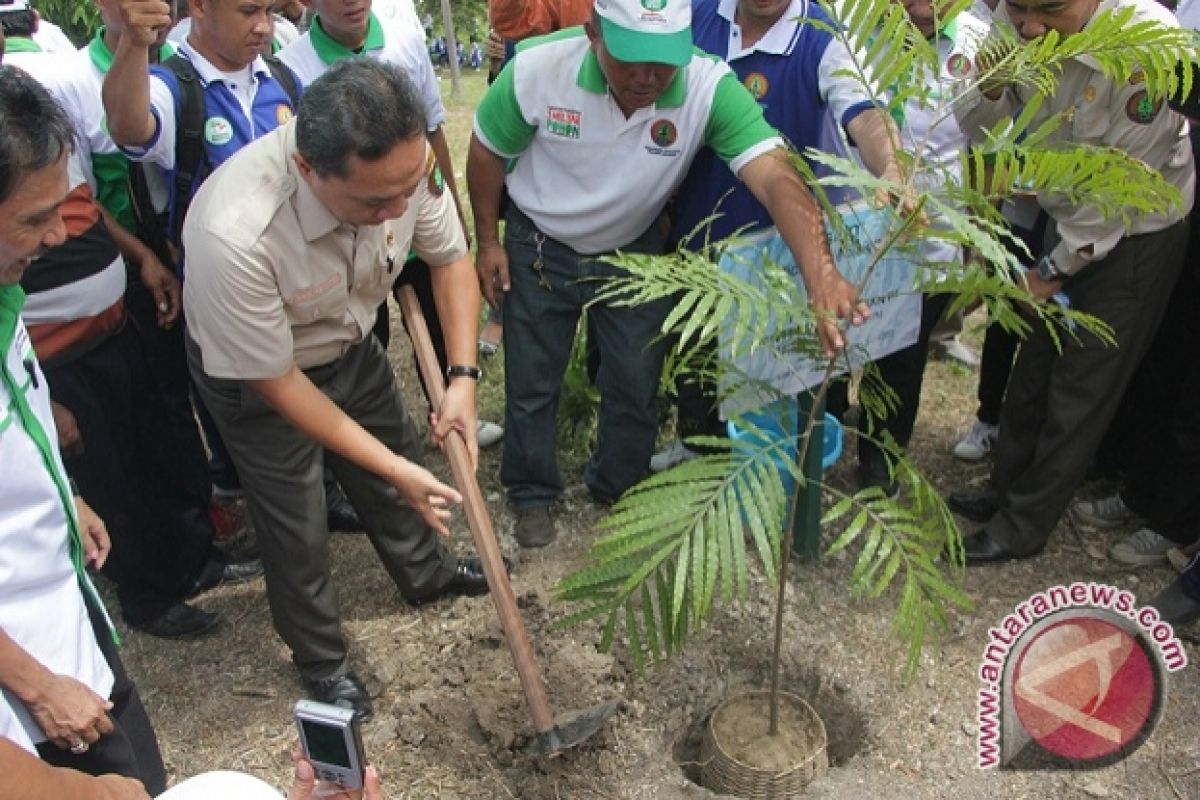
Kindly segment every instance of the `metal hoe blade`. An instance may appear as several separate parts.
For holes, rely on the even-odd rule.
[[[619,706],[619,700],[613,700],[596,707],[564,716],[556,723],[537,662],[518,608],[482,493],[471,465],[466,443],[459,434],[446,436],[445,447],[457,487],[462,495],[465,513],[509,649],[512,656],[537,734],[532,748],[540,754],[555,755],[579,744],[597,733]],[[440,409],[445,392],[445,379],[439,368],[426,323],[412,287],[406,286],[400,290],[398,299],[404,315],[420,369],[433,406]]]

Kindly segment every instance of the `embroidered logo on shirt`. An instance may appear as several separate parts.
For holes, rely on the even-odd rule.
[[[961,53],[955,53],[948,58],[946,64],[946,70],[949,75],[956,78],[962,78],[967,76],[972,71],[972,64],[969,58]]]
[[[649,128],[649,137],[653,145],[645,145],[647,154],[673,157],[678,156],[682,150],[678,148],[671,148],[678,138],[677,128],[671,120],[664,118],[660,118],[652,123]]]
[[[669,120],[665,119],[661,119],[654,122],[651,128],[651,139],[658,147],[665,148],[675,143],[677,136],[677,130],[674,124]]]
[[[286,104],[280,103],[282,104],[277,105],[275,114],[277,122],[281,127],[293,118],[293,110]]]
[[[769,88],[769,82],[764,74],[756,72],[752,72],[744,79],[743,84],[750,92],[756,100],[760,100],[766,95]]]
[[[1140,124],[1149,124],[1154,121],[1162,106],[1162,100],[1151,101],[1145,90],[1141,90],[1132,95],[1127,102],[1125,108],[1127,116],[1132,122]]]
[[[641,6],[648,11],[653,12],[660,12],[667,6],[667,0],[641,0]]]
[[[227,143],[233,138],[233,131],[231,123],[226,119],[222,117],[211,117],[206,121],[204,131],[205,140],[210,144],[219,146]]]
[[[548,133],[565,138],[580,139],[582,113],[580,111],[552,106],[548,107],[546,128]]]

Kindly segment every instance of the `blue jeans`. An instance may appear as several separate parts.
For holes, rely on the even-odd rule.
[[[593,299],[601,283],[593,279],[619,275],[622,271],[594,256],[582,256],[564,244],[543,235],[524,214],[513,205],[506,216],[505,248],[508,254],[511,288],[504,301],[504,338],[506,409],[501,479],[516,510],[546,507],[562,493],[564,485],[557,463],[557,410],[561,386],[582,308]],[[657,430],[655,400],[666,343],[658,334],[672,304],[666,299],[628,309],[600,303],[587,309],[601,360],[596,382],[600,395],[597,446],[585,470],[585,482],[598,502],[611,503],[647,473]],[[654,224],[635,241],[620,249],[626,252],[662,253],[666,237]],[[543,276],[551,288],[546,288],[533,268],[540,255]]]

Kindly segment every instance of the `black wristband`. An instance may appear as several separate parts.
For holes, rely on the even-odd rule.
[[[481,380],[482,372],[478,367],[466,365],[452,365],[447,368],[446,374],[448,379],[452,379],[456,377],[467,377],[477,381]]]

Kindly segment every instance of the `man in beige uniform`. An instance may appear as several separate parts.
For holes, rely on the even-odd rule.
[[[429,159],[422,97],[397,68],[369,58],[338,62],[306,91],[295,120],[245,147],[205,182],[192,204],[183,232],[190,268],[183,301],[189,318],[188,362],[198,388],[216,420],[241,476],[260,544],[274,622],[314,696],[371,715],[370,699],[349,666],[330,575],[322,467],[326,459],[361,515],[372,544],[406,600],[417,604],[442,595],[486,593],[486,583],[476,559],[456,561],[435,533],[446,533],[447,504],[461,499],[418,464],[421,445],[398,392],[387,357],[370,332],[378,306],[384,301],[410,246],[430,265],[450,362],[448,391],[436,419],[435,440],[458,430],[475,457],[475,346],[480,296],[460,224],[450,195],[428,190]]]
[[[1087,56],[1066,62],[1054,96],[1046,97],[1029,124],[1034,131],[1053,115],[1067,120],[1045,142],[1115,148],[1157,171],[1178,190],[1183,202],[1163,213],[1106,219],[1096,207],[1059,194],[1039,193],[1036,199],[1051,221],[1042,258],[1024,275],[1030,291],[1043,300],[1061,292],[1075,309],[1091,314],[1110,324],[1117,344],[1112,348],[1089,334],[1062,337],[1062,353],[1044,327],[1036,325],[1018,353],[1005,397],[989,486],[952,494],[948,502],[953,510],[987,525],[964,540],[967,563],[974,565],[1034,556],[1040,552],[1085,474],[1100,442],[1116,414],[1124,391],[1156,332],[1185,256],[1195,179],[1186,121],[1161,100],[1150,98],[1139,76],[1120,82],[1105,76]],[[996,10],[994,24],[1010,24],[1024,40],[1040,39],[1052,29],[1065,36],[1084,30],[1097,13],[1133,8],[1131,24],[1152,21],[1175,27],[1174,16],[1152,0],[1005,0]],[[955,109],[966,135],[981,143],[992,124],[1014,117],[1036,92],[1032,86],[986,85],[972,89]]]

